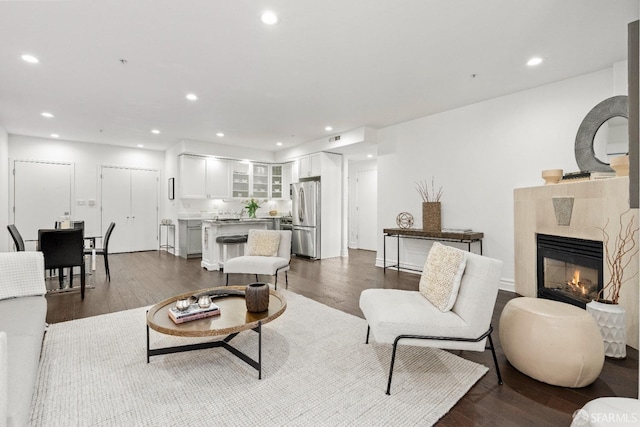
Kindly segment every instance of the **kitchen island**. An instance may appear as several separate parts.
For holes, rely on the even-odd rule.
[[[262,230],[279,228],[278,222],[279,218],[257,218],[253,219],[245,218],[240,219],[219,219],[203,220],[202,225],[202,257],[201,266],[209,271],[219,271],[223,269],[225,258],[225,252],[222,244],[217,243],[216,239],[221,236],[240,235],[247,235],[250,229],[258,229]],[[227,246],[226,259],[242,254],[238,249],[245,244],[236,244]]]

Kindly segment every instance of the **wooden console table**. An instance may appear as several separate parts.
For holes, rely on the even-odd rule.
[[[471,248],[472,243],[479,243],[480,253],[482,256],[482,246],[483,232],[449,232],[443,231],[439,232],[427,231],[419,229],[383,228],[384,235],[383,240],[383,269],[385,273],[387,268],[397,267],[400,272],[400,239],[403,238],[462,243],[466,243],[469,252]],[[397,237],[397,263],[392,265],[386,265],[386,237]],[[420,270],[405,268],[405,270],[422,271]]]

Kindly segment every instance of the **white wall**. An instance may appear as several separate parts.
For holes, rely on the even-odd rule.
[[[381,129],[378,134],[378,217],[379,237],[377,263],[382,265],[383,247],[382,228],[395,227],[395,216],[404,210],[414,215],[416,228],[422,227],[421,199],[415,188],[415,182],[435,177],[436,186],[443,186],[442,209],[442,228],[457,228],[468,227],[484,233],[484,254],[504,261],[503,288],[512,288],[514,273],[513,192],[514,188],[542,185],[541,170],[561,168],[567,172],[578,171],[574,154],[575,135],[582,120],[592,107],[613,94],[613,68],[585,75]],[[420,269],[426,260],[427,243],[422,241],[405,241],[401,246],[401,261]],[[395,242],[387,245],[387,258],[396,260]]]
[[[152,169],[160,171],[160,182],[164,184],[164,153],[159,151],[146,150],[113,146],[108,145],[14,135],[8,135],[8,157],[12,160],[23,159],[74,162],[75,180],[75,199],[96,199],[95,207],[72,205],[72,218],[84,219],[85,223],[85,228],[93,233],[102,233],[107,230],[100,230],[100,203],[99,174],[101,165],[120,166],[133,168]],[[160,194],[166,194],[166,186],[162,186]]]
[[[7,252],[11,247],[11,238],[7,230],[7,226],[9,223],[9,182],[8,139],[8,135],[5,129],[0,125],[0,200],[2,200],[5,207],[4,209],[0,209],[0,226],[6,238],[0,238],[0,252]]]

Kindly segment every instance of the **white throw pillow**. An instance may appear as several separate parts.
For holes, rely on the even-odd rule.
[[[429,252],[419,284],[419,290],[423,296],[442,312],[446,312],[451,310],[455,303],[466,264],[466,253],[459,249],[448,246],[435,242]]]
[[[248,242],[248,251],[247,255],[252,256],[277,256],[280,240],[280,233],[270,231],[250,230]]]

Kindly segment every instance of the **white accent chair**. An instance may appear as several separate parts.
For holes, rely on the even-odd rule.
[[[393,348],[386,395],[390,395],[390,390],[395,358],[398,344],[456,350],[483,351],[487,348],[491,349],[498,379],[498,384],[503,384],[491,335],[492,331],[491,321],[497,296],[502,266],[502,261],[471,253],[466,254],[466,264],[455,303],[450,311],[442,312],[418,291],[409,291],[393,289],[367,289],[361,293],[359,305],[368,323],[366,343],[368,343],[370,331],[378,343],[393,343]],[[488,338],[489,346],[485,346]]]
[[[277,289],[278,272],[285,272],[286,287],[288,288],[288,277],[287,272],[290,268],[291,250],[291,236],[292,234],[290,230],[249,230],[247,244],[247,249],[245,253],[250,254],[232,258],[224,262],[223,270],[226,275],[226,285],[229,285],[229,274],[254,274],[258,282],[258,275],[266,275],[275,276],[274,288]],[[257,233],[276,233],[280,236],[280,240],[276,256],[268,256],[250,255],[253,242],[256,237]]]

